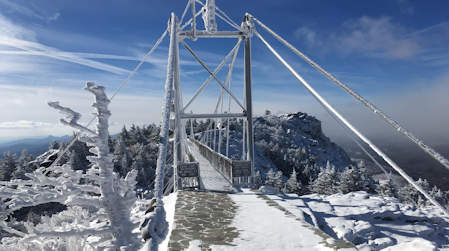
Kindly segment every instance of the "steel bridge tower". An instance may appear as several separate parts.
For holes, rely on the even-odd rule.
[[[211,119],[215,125],[213,127],[213,140],[209,140],[212,129],[206,133],[209,141],[213,142],[211,148],[219,153],[221,149],[222,132],[218,127],[218,147],[216,141],[216,135],[217,131],[216,120],[228,119],[232,118],[243,119],[243,141],[242,158],[251,162],[251,172],[249,181],[250,185],[254,178],[254,143],[251,72],[251,38],[253,34],[253,25],[250,18],[246,15],[240,27],[228,22],[233,29],[222,31],[217,28],[216,15],[226,21],[225,13],[219,14],[214,0],[207,0],[205,4],[194,0],[190,0],[180,20],[172,12],[169,24],[170,44],[167,71],[167,80],[165,88],[165,111],[169,113],[169,121],[163,121],[168,117],[163,115],[162,125],[168,126],[168,130],[173,132],[174,152],[174,191],[178,190],[178,168],[188,162],[186,122],[195,119]],[[203,68],[211,75],[199,88],[188,102],[184,105],[181,85],[180,72],[179,48],[180,44],[184,47]],[[232,39],[237,40],[236,44],[215,70],[211,70],[184,40],[196,41],[199,39]],[[221,91],[214,113],[186,113],[187,109],[200,94],[213,78],[220,85]],[[234,64],[240,46],[243,41],[244,51],[244,87],[243,94],[244,100],[243,105],[231,90],[230,83]],[[219,103],[224,101],[224,95],[229,95],[229,108],[227,112],[218,112]],[[225,81],[218,79],[217,74],[225,65],[227,61],[230,61],[227,75]],[[238,113],[230,113],[231,100],[242,110]],[[201,14],[205,29],[199,30],[197,24],[197,18]],[[226,155],[229,149],[229,125],[226,134]],[[182,24],[184,18],[189,11],[191,15],[190,20]],[[197,10],[198,4],[201,8]]]

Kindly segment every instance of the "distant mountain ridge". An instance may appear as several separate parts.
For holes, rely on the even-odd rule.
[[[32,156],[37,156],[47,151],[50,143],[54,141],[61,142],[66,142],[70,140],[71,136],[66,135],[59,137],[50,135],[46,137],[34,138],[28,138],[22,139],[1,143],[0,144],[0,153],[1,155],[5,152],[9,151],[13,153],[20,154],[23,149],[27,149],[28,153],[34,155]]]

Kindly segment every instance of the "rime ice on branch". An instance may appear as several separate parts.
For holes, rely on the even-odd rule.
[[[61,119],[62,123],[79,130],[89,135],[89,137],[80,137],[80,140],[84,142],[90,147],[90,151],[98,156],[89,156],[88,160],[94,165],[89,171],[99,175],[97,181],[100,187],[101,194],[99,201],[109,217],[112,232],[116,240],[116,246],[125,246],[130,239],[133,224],[130,220],[130,210],[136,199],[135,195],[133,190],[125,189],[131,184],[133,188],[135,184],[135,173],[129,173],[122,183],[117,174],[113,172],[113,157],[109,151],[108,140],[109,136],[108,125],[108,120],[111,114],[107,107],[110,102],[105,93],[103,86],[96,86],[92,83],[88,82],[85,89],[95,95],[95,102],[92,106],[96,108],[97,123],[97,127],[95,132],[90,129],[83,126],[78,123],[80,116],[79,114],[68,108],[60,106],[58,102],[50,102],[49,105],[54,108],[67,115],[68,121]],[[117,193],[118,190],[123,193]]]
[[[66,115],[66,119],[60,119],[62,123],[78,130],[88,135],[79,138],[90,147],[89,151],[96,155],[88,157],[93,166],[84,173],[80,171],[75,171],[68,165],[40,168],[32,173],[27,173],[29,180],[16,180],[0,183],[0,198],[9,198],[6,202],[0,204],[1,213],[0,228],[18,237],[12,239],[6,244],[0,246],[0,250],[4,247],[15,247],[10,250],[41,249],[52,249],[56,248],[55,244],[68,245],[64,238],[75,238],[76,245],[87,245],[95,249],[124,249],[135,250],[139,242],[137,236],[133,236],[132,231],[135,226],[130,219],[130,212],[136,200],[136,196],[134,190],[136,182],[136,172],[132,171],[128,173],[125,179],[121,179],[113,170],[113,155],[109,153],[108,140],[108,119],[110,115],[108,108],[109,101],[102,86],[96,86],[92,83],[87,83],[86,90],[94,94],[95,100],[93,106],[96,110],[97,124],[95,131],[78,124],[81,115],[69,108],[61,106],[58,102],[50,102],[49,105]],[[19,231],[11,226],[5,219],[7,215],[21,208],[42,204],[49,202],[58,202],[68,206],[68,210],[52,216],[51,220],[46,220],[35,226],[31,224],[25,224],[26,232]],[[87,241],[89,236],[97,239],[93,242]],[[47,173],[53,173],[49,177]]]

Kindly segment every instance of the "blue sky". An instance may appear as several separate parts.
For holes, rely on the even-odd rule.
[[[416,1],[402,0],[380,1],[301,1],[297,0],[253,1],[216,0],[217,5],[239,24],[245,12],[251,13],[354,89],[421,136],[432,140],[442,135],[449,135],[449,117],[446,109],[449,105],[449,4],[445,1]],[[171,10],[180,16],[187,2],[170,0],[162,1],[49,1],[0,0],[0,140],[5,138],[71,134],[70,130],[58,124],[60,115],[46,106],[47,101],[56,100],[81,112],[85,122],[91,119],[90,95],[81,89],[87,80],[105,85],[110,96],[164,31]],[[258,40],[253,37],[253,77],[255,113],[260,115],[266,108],[276,113],[299,111],[305,111],[323,120],[325,130],[332,136],[341,134],[329,117]],[[111,104],[111,127],[113,132],[118,131],[124,124],[158,122],[160,118],[160,106],[165,74],[168,38]],[[264,37],[326,98],[363,131],[372,135],[389,133],[388,129],[349,97],[258,28]],[[187,41],[210,68],[214,68],[237,41],[227,39]],[[183,95],[186,101],[208,76],[186,51],[181,50]],[[219,90],[216,83],[211,83],[202,96],[192,107],[195,112],[213,112]],[[240,98],[242,91],[243,50],[240,50],[232,80],[233,89]],[[230,30],[229,26],[219,21],[219,29]],[[224,72],[220,76],[224,81]],[[201,20],[197,24],[202,27]]]

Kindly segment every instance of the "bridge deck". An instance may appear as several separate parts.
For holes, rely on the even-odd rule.
[[[338,249],[355,250],[352,245],[343,241],[336,240],[298,218],[267,196],[246,189],[242,192],[233,194],[202,192],[179,191],[177,195],[173,226],[168,243],[168,250],[174,251],[191,250],[221,250],[225,251],[238,250],[281,250],[285,251],[318,250],[333,250]]]
[[[187,145],[189,151],[193,156],[198,163],[199,161],[200,185],[201,190],[220,192],[235,192],[237,191],[228,180],[211,165],[210,162],[201,155],[197,146],[188,140],[186,145]]]

